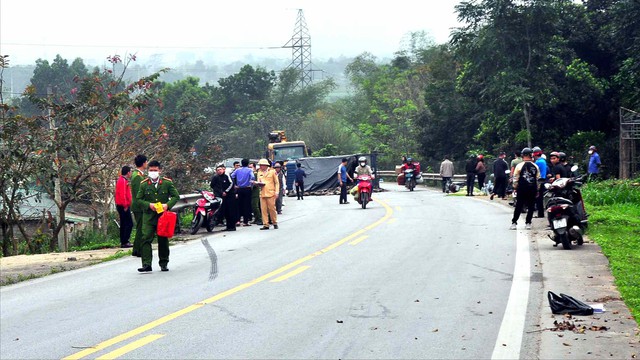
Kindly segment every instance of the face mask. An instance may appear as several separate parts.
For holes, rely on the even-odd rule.
[[[150,171],[148,174],[150,179],[154,180],[158,179],[159,175],[159,172],[157,171]]]
[[[592,155],[590,154],[593,154],[593,152],[594,151],[590,150],[589,149],[588,154]]]
[[[366,163],[362,162],[360,164],[361,167],[365,167],[366,165]]]

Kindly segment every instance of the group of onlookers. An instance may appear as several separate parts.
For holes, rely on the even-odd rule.
[[[225,223],[225,231],[235,231],[237,226],[262,225],[259,230],[278,229],[278,216],[282,211],[286,180],[282,162],[277,162],[272,165],[267,159],[262,159],[256,163],[250,163],[248,159],[233,163],[234,169],[228,174],[224,164],[218,164],[210,183],[214,195],[223,200],[216,221],[218,225]],[[128,166],[122,166],[120,178],[116,181],[115,200],[120,219],[120,239],[122,248],[132,248],[132,255],[142,257],[142,267],[137,270],[143,272],[152,272],[152,256],[151,243],[155,237],[159,219],[163,212],[170,210],[179,199],[179,194],[171,179],[160,176],[161,166],[157,160],[147,162],[147,157],[139,154],[134,160],[137,169],[133,170]],[[162,271],[168,271],[169,253],[168,238],[158,235],[158,246],[159,264]],[[297,163],[296,178],[297,199],[303,199],[305,171]],[[129,242],[133,226],[132,213],[136,223],[136,232],[133,244]]]
[[[272,224],[274,229],[278,229],[277,215],[282,213],[283,202],[286,181],[282,162],[277,162],[272,165],[267,159],[262,159],[256,163],[250,163],[247,158],[233,164],[234,168],[229,174],[224,164],[216,165],[216,173],[212,178],[210,184],[215,196],[222,199],[222,204],[218,214],[217,223],[222,225],[224,217],[225,231],[235,231],[237,226],[249,226],[253,224],[262,225],[261,230],[268,230]]]
[[[277,215],[282,214],[284,202],[286,183],[286,176],[284,166],[284,162],[280,161],[272,164],[266,159],[262,159],[255,163],[246,159],[232,163],[234,168],[228,173],[223,163],[216,166],[216,173],[212,178],[210,184],[215,196],[223,200],[217,223],[222,225],[224,217],[225,231],[235,231],[237,226],[251,226],[251,224],[262,225],[261,230],[268,230],[272,224],[274,229],[278,229]],[[296,195],[298,200],[304,200],[304,178],[307,176],[300,163],[296,163],[295,178]]]
[[[549,152],[549,161],[540,147],[526,148],[521,151],[514,152],[514,157],[509,165],[505,159],[506,153],[501,151],[498,157],[493,163],[493,173],[495,182],[489,199],[493,200],[495,196],[507,201],[507,190],[510,183],[516,194],[515,209],[511,229],[516,229],[518,219],[523,209],[527,207],[527,214],[525,222],[525,228],[530,230],[533,213],[537,210],[537,217],[544,217],[543,198],[546,189],[544,185],[557,179],[571,177],[573,173],[566,154],[558,151]],[[467,160],[465,166],[467,196],[473,196],[474,184],[477,176],[478,188],[482,190],[485,186],[486,168],[483,155],[471,155]],[[442,179],[442,192],[448,192],[447,184],[449,184],[454,174],[454,165],[447,155],[440,166],[440,175]],[[590,146],[588,151],[590,156],[588,168],[589,180],[598,177],[601,161],[596,146]]]

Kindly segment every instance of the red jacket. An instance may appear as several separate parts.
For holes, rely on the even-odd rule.
[[[123,206],[125,209],[130,207],[132,201],[132,197],[131,190],[129,185],[129,181],[122,175],[118,180],[116,184],[115,195],[115,201],[116,205]]]

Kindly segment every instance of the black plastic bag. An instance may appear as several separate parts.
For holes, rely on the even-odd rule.
[[[582,315],[586,316],[594,314],[594,309],[590,306],[568,295],[561,293],[559,296],[549,290],[548,295],[548,300],[553,314],[559,314]]]

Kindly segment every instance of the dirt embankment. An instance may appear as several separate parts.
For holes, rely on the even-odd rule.
[[[131,249],[112,248],[104,249],[81,251],[42,254],[13,256],[0,258],[0,286],[7,285],[30,279],[36,278],[56,273],[75,269],[93,265],[118,256],[131,256]],[[198,238],[207,234],[205,231],[195,235],[181,234],[170,240],[170,245],[177,243],[181,243]],[[152,246],[155,251],[157,245],[154,243]]]
[[[109,249],[104,249],[84,251],[55,253],[28,255],[22,255],[0,258],[0,286],[47,275],[63,271],[71,270],[101,262],[105,259],[124,252],[129,253],[128,249],[113,248]]]

